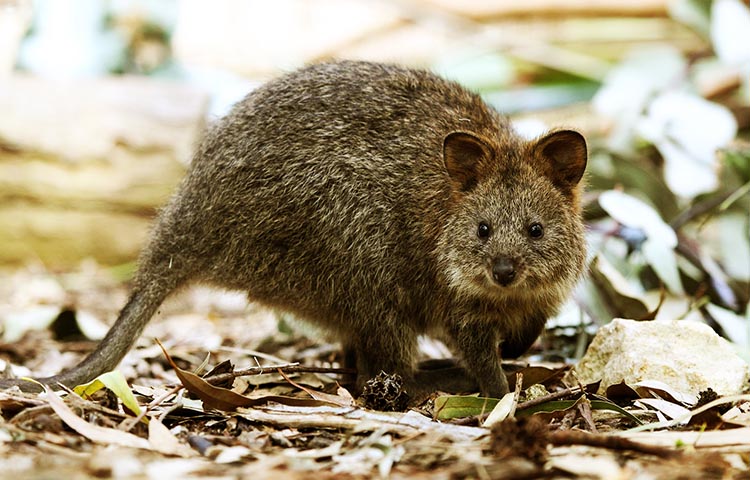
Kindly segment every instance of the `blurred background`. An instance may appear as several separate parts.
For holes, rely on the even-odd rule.
[[[84,260],[129,275],[154,213],[180,180],[202,128],[261,82],[304,64],[332,58],[352,58],[394,62],[431,69],[481,93],[490,104],[511,115],[520,131],[533,136],[554,125],[580,129],[589,140],[587,216],[590,231],[592,274],[575,300],[574,324],[606,322],[613,317],[646,318],[662,314],[676,318],[697,315],[746,348],[749,342],[747,305],[750,288],[749,200],[750,160],[747,131],[750,124],[750,8],[741,0],[282,0],[273,1],[201,0],[0,0],[0,265],[7,270],[32,264],[51,272],[77,269]]]

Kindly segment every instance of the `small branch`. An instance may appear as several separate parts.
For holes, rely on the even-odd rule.
[[[475,441],[488,433],[487,429],[483,428],[462,426],[438,422],[414,411],[405,413],[397,412],[382,412],[370,411],[358,408],[342,407],[330,412],[329,406],[327,411],[320,411],[315,408],[305,407],[282,406],[280,410],[272,406],[261,408],[250,408],[243,411],[242,417],[248,421],[287,428],[314,429],[353,430],[364,432],[383,430],[397,433],[406,437],[418,434],[433,433],[457,442]]]
[[[557,392],[546,395],[524,402],[518,404],[516,410],[519,411],[539,405],[549,401],[557,400],[568,396],[576,394],[581,393],[583,389],[578,386],[576,386]]]
[[[303,366],[296,363],[289,363],[291,364],[252,367],[236,370],[232,372],[205,377],[204,380],[211,384],[218,384],[242,376],[256,375],[268,373],[276,373],[280,370],[287,374],[292,373],[315,373],[353,375],[357,373],[356,369],[348,368],[317,367]]]
[[[514,417],[518,406],[518,402],[521,393],[523,389],[523,372],[518,372],[516,376],[515,388],[512,407],[509,412],[507,416],[509,418]]]
[[[598,431],[592,415],[591,403],[586,399],[584,397],[583,401],[576,403],[577,410],[588,428],[588,430],[594,434],[598,433]]]
[[[680,456],[682,452],[672,448],[650,445],[637,442],[621,437],[588,433],[580,431],[568,430],[551,432],[549,438],[551,444],[557,446],[582,445],[594,447],[604,448],[612,450],[626,450],[668,458]]]
[[[147,413],[157,406],[165,402],[167,398],[176,394],[183,388],[182,384],[175,386],[159,397],[150,402],[146,407],[142,409],[140,414],[135,417],[128,418],[121,424],[120,429],[124,431],[129,432],[145,417]]]

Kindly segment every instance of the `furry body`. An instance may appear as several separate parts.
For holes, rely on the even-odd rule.
[[[115,325],[94,353],[72,370],[43,381],[84,382],[117,365],[167,295],[192,280],[247,292],[253,301],[287,311],[324,329],[340,340],[357,367],[359,384],[382,371],[401,374],[412,389],[441,388],[441,381],[422,383],[414,365],[418,334],[427,333],[447,338],[484,394],[497,396],[508,391],[499,356],[518,356],[528,348],[568,294],[583,270],[585,251],[579,203],[579,183],[586,161],[585,141],[576,132],[557,131],[535,142],[524,141],[513,132],[507,120],[461,86],[423,71],[366,62],[337,62],[308,67],[278,78],[252,92],[207,133],[178,192],[160,214],[140,261],[129,301]],[[543,238],[529,238],[530,224],[543,224]],[[489,226],[489,236],[477,235],[479,222]]]

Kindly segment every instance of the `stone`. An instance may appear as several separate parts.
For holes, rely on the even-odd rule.
[[[705,324],[691,321],[642,321],[615,319],[610,323],[600,328],[584,356],[574,368],[575,377],[585,385],[600,380],[599,393],[603,394],[609,386],[624,382],[629,385],[644,381],[660,381],[679,392],[693,396],[710,387],[720,395],[730,395],[740,393],[747,384],[750,373],[750,367],[735,351],[730,343]]]

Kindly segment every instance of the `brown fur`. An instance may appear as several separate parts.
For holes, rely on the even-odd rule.
[[[383,371],[402,374],[411,389],[442,388],[446,383],[415,371],[416,336],[425,332],[449,339],[484,394],[498,396],[508,389],[500,364],[500,351],[518,356],[531,345],[583,271],[585,249],[579,202],[579,182],[586,164],[586,142],[574,131],[556,131],[535,142],[525,142],[514,133],[507,120],[463,87],[423,71],[366,62],[337,62],[308,67],[281,77],[252,92],[207,133],[178,192],[161,213],[142,255],[129,301],[97,350],[72,370],[41,381],[71,384],[87,381],[118,364],[166,296],[188,282],[196,281],[249,292],[250,299],[291,313],[325,329],[341,342],[359,370],[359,383]],[[493,266],[510,264],[515,276],[506,287],[493,279]],[[535,221],[545,226],[542,239],[530,239],[527,228]],[[477,236],[478,222],[487,222],[492,232],[486,239]]]

